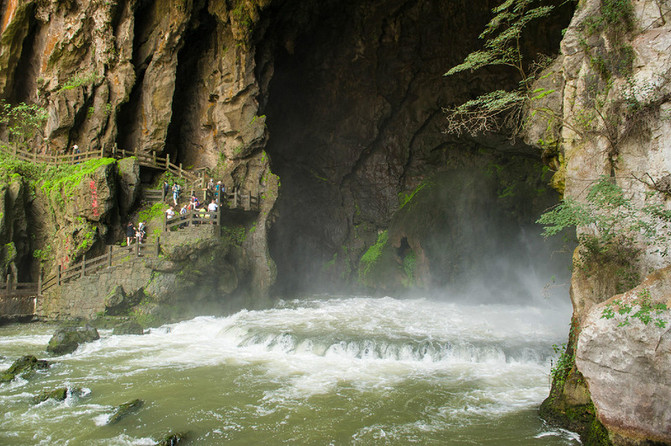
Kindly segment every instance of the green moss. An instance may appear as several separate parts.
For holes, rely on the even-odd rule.
[[[241,246],[247,238],[247,231],[244,226],[240,225],[235,226],[222,226],[222,237],[230,242],[230,244],[237,246]],[[255,226],[248,232],[253,233],[252,229],[255,229]]]
[[[415,285],[416,254],[412,251],[403,258],[403,269],[406,277],[402,280],[402,284],[407,288],[411,287]]]
[[[101,158],[89,160],[79,164],[71,165],[47,165],[42,174],[42,182],[40,188],[47,196],[54,198],[54,193],[60,192],[62,198],[69,198],[73,197],[75,191],[83,180],[94,174],[100,167],[115,163],[117,161],[112,158]]]
[[[399,193],[399,210],[404,208],[408,203],[410,203],[417,193],[427,186],[428,184],[427,182],[423,182],[412,191],[412,192],[408,194],[403,192]]]
[[[374,244],[365,252],[360,261],[359,270],[359,279],[362,283],[366,282],[372,270],[381,257],[384,249],[388,242],[388,231],[385,230],[379,234],[376,243]]]

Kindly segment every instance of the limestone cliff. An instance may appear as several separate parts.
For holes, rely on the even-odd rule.
[[[668,23],[670,10],[667,5],[653,1],[615,2],[586,1],[581,3],[561,43],[562,55],[548,71],[559,94],[554,97],[551,107],[560,125],[554,128],[548,120],[537,120],[529,135],[533,141],[553,141],[539,146],[558,169],[553,183],[561,188],[565,198],[585,202],[591,187],[605,176],[622,189],[632,209],[670,209],[668,180],[671,158],[668,121],[671,63],[668,50],[671,29]],[[637,286],[644,276],[671,263],[665,252],[668,248],[667,227],[659,222],[651,233],[640,230],[633,235],[632,243],[623,240],[619,256],[601,256],[586,243],[576,248],[570,293],[574,309],[572,335],[565,356],[575,358],[575,367],[555,382],[551,396],[544,404],[550,416],[557,415],[574,426],[582,416],[591,414],[606,428],[607,434],[599,433],[598,423],[587,422],[591,441],[620,444],[646,444],[646,440],[671,444],[671,424],[668,418],[668,370],[671,366],[666,339],[669,335],[668,310],[660,311],[658,325],[647,319],[629,318],[629,314],[646,315],[655,304],[669,304],[667,269],[650,275],[643,284],[621,296],[613,296]],[[599,227],[593,223],[578,227],[578,234],[585,242],[599,236]],[[609,310],[620,315],[612,320]],[[641,211],[640,222],[646,218]]]

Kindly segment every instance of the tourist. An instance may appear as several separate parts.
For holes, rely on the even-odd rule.
[[[215,194],[215,184],[213,179],[211,178],[208,183],[207,185],[206,194],[206,200],[210,200],[214,198]]]
[[[187,217],[186,216],[188,212],[188,205],[186,204],[184,204],[180,210],[179,212],[180,216],[180,220],[184,221]],[[185,226],[186,228],[186,222],[183,223],[179,225],[180,229],[183,229]]]
[[[214,213],[217,211],[218,207],[218,206],[215,201],[216,200],[211,200],[210,204],[208,206],[208,211]]]
[[[126,234],[127,238],[126,243],[127,241],[127,246],[131,246],[131,240],[135,237],[136,231],[134,226],[132,222],[129,222],[126,228]]]
[[[224,202],[225,198],[224,196],[225,188],[221,181],[218,181],[215,187],[215,196],[217,200],[218,204],[222,204]]]
[[[175,213],[174,208],[173,206],[170,206],[169,209],[166,210],[166,215],[168,220],[169,220],[175,217]]]
[[[196,197],[194,193],[191,197],[190,204],[191,210],[198,210],[198,208],[200,205],[200,203],[197,197]]]
[[[146,233],[145,231],[146,225],[144,222],[140,222],[138,225],[135,235],[136,238],[139,244],[143,244],[143,239]]]
[[[178,200],[180,193],[181,188],[180,187],[178,183],[174,183],[172,190],[173,192],[173,198],[174,206],[177,206],[178,204]],[[174,216],[174,211],[173,214]]]
[[[165,180],[164,179],[163,186],[163,198],[165,199],[169,197],[170,186],[168,182]]]

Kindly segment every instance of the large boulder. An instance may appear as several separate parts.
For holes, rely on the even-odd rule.
[[[76,350],[80,343],[90,342],[99,339],[100,337],[96,329],[88,325],[81,327],[63,327],[58,329],[54,334],[50,340],[47,347],[47,352],[57,355],[62,355],[70,353]]]
[[[14,362],[11,367],[0,374],[0,383],[10,382],[18,376],[22,378],[27,379],[33,375],[36,370],[49,368],[49,363],[44,360],[39,360],[34,356],[30,355],[26,355]]]
[[[583,321],[576,352],[576,365],[586,380],[599,420],[609,432],[614,444],[637,444],[648,441],[671,444],[671,413],[669,406],[671,395],[671,310],[671,266],[652,274],[639,286],[623,294],[615,296],[591,309]]]

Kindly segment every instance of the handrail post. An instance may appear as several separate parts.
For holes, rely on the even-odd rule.
[[[139,257],[140,253],[140,243],[136,239],[135,250],[136,257]]]
[[[110,245],[108,251],[108,267],[111,267],[112,265],[112,255],[113,245]]]
[[[61,273],[62,267],[59,263],[57,270],[57,283],[60,287],[61,283],[61,279],[62,271]]]
[[[156,257],[158,257],[160,253],[160,236],[158,236],[156,242]]]
[[[168,170],[169,170],[170,160],[170,156],[168,152],[166,155],[166,162],[165,169]]]
[[[180,161],[179,166],[179,177],[182,178],[183,176],[183,171],[182,164]]]
[[[165,232],[167,231],[167,214],[164,213],[163,216],[163,224],[162,231]]]
[[[156,151],[154,151],[156,150],[152,151],[152,162],[155,166],[157,164],[156,161]]]
[[[42,265],[40,265],[38,275],[37,294],[37,295],[41,295],[42,293],[42,278],[43,272]]]
[[[222,216],[223,214],[221,206],[220,205],[217,209],[217,221],[216,223],[218,227],[218,236],[221,237],[222,235],[222,225],[223,227]]]
[[[86,255],[83,255],[82,262],[82,268],[80,276],[80,278],[84,277],[86,273]]]
[[[7,295],[10,296],[11,294],[11,275],[9,274],[7,274],[6,281],[6,285]]]

